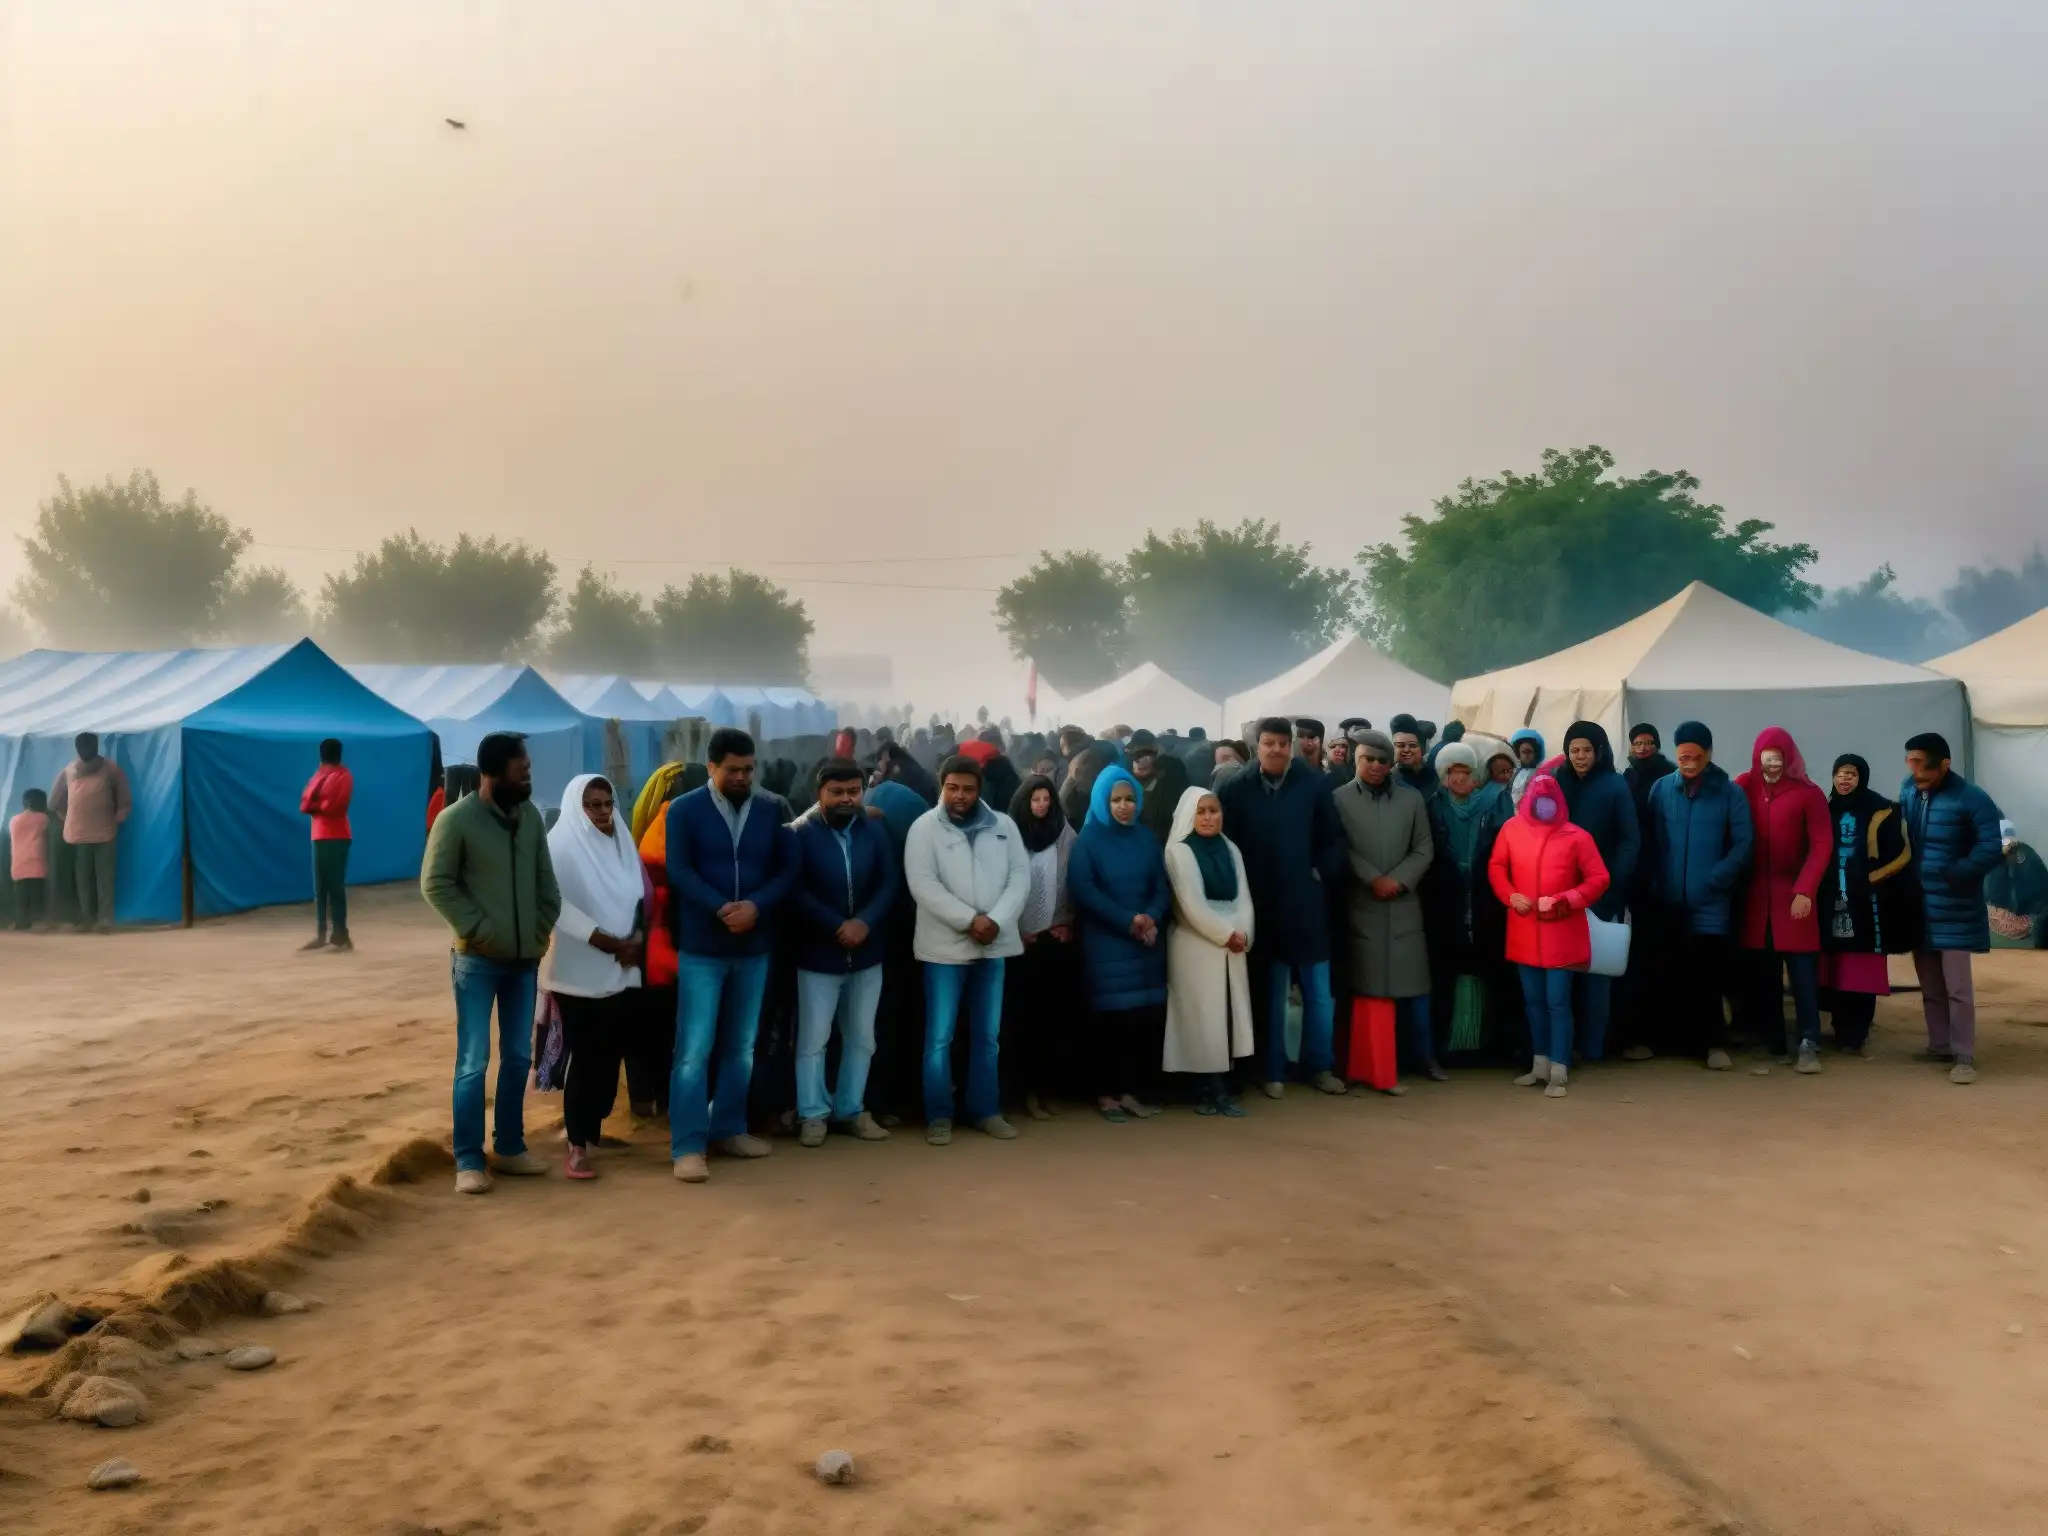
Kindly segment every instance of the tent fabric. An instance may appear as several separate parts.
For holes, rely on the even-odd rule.
[[[634,795],[662,760],[662,743],[669,725],[690,713],[667,688],[657,685],[650,693],[622,676],[610,675],[549,673],[546,679],[579,711],[590,718],[595,751],[586,754],[587,772],[606,772],[604,739],[607,721],[617,721],[628,752],[627,782],[613,786],[622,796]]]
[[[439,736],[444,763],[474,762],[478,744],[485,735],[500,731],[524,732],[533,769],[534,800],[543,810],[555,807],[570,778],[594,770],[589,765],[593,757],[602,765],[602,729],[529,666],[511,664],[421,665],[379,664],[350,666],[351,674],[381,697],[424,722]]]
[[[425,843],[424,792],[433,743],[426,727],[358,683],[308,639],[294,644],[230,649],[100,653],[37,650],[0,666],[0,790],[14,807],[26,787],[48,788],[74,754],[74,735],[91,729],[130,781],[134,806],[118,842],[115,913],[120,923],[175,922],[183,916],[184,859],[190,849],[195,914],[208,916],[312,898],[309,828],[298,807],[302,788],[318,766],[317,743],[329,735],[341,739],[355,783],[349,881],[360,884],[417,877]]]
[[[1718,757],[1745,764],[1756,733],[1773,724],[1793,730],[1810,762],[1829,762],[1842,751],[1862,754],[1881,778],[1902,762],[1904,739],[1917,731],[1938,730],[1957,743],[1967,740],[1962,685],[1936,671],[1871,656],[1816,638],[1695,582],[1660,606],[1602,635],[1528,663],[1456,682],[1452,690],[1452,715],[1471,728],[1506,737],[1527,725],[1556,745],[1573,720],[1599,721],[1617,743],[1638,720],[1655,723],[1668,741],[1678,722],[1699,718],[1715,732]]]
[[[681,683],[656,684],[636,683],[638,687],[663,689],[682,705],[682,715],[702,718],[714,726],[744,726],[744,715],[727,695],[715,686],[707,684]]]
[[[2003,813],[2019,827],[2022,838],[2038,847],[2048,845],[2048,687],[2048,607],[2013,625],[1927,664],[1933,670],[1960,680],[1967,690],[1972,724],[1970,738],[1971,777],[1993,797]]]
[[[1441,723],[1449,719],[1452,698],[1449,688],[1391,659],[1354,632],[1265,683],[1228,698],[1223,713],[1230,727],[1248,730],[1259,718],[1276,715],[1291,719],[1305,716],[1322,719],[1332,726],[1347,716],[1367,717],[1383,730],[1391,716],[1404,712]]]
[[[1172,676],[1149,660],[1116,680],[1090,692],[1065,700],[1061,707],[1063,720],[1099,732],[1118,724],[1158,731],[1173,730],[1184,732],[1197,725],[1213,735],[1222,730],[1223,708]]]

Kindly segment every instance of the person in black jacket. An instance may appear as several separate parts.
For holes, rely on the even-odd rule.
[[[1272,717],[1259,722],[1256,765],[1239,773],[1217,791],[1231,835],[1244,860],[1257,921],[1251,957],[1256,1071],[1262,1074],[1268,1097],[1282,1097],[1286,1078],[1285,1013],[1291,979],[1300,982],[1304,1003],[1299,1067],[1322,1091],[1341,1094],[1346,1087],[1334,1071],[1334,1000],[1330,980],[1331,941],[1327,895],[1344,876],[1348,863],[1347,845],[1322,772],[1294,754],[1294,734],[1286,718]]]
[[[1631,939],[1628,969],[1617,989],[1610,1021],[1609,1046],[1629,1061],[1649,1060],[1656,1054],[1651,1042],[1658,1032],[1654,1019],[1654,980],[1670,966],[1675,945],[1664,908],[1647,898],[1649,862],[1639,856],[1633,890],[1629,892]],[[1651,791],[1657,781],[1677,771],[1675,762],[1661,752],[1661,737],[1655,725],[1644,721],[1630,728],[1629,761],[1622,775],[1633,799],[1642,846],[1648,846]]]
[[[1611,878],[1607,892],[1590,908],[1593,917],[1618,923],[1627,909],[1641,849],[1641,827],[1629,786],[1616,770],[1612,749],[1603,727],[1595,722],[1580,720],[1569,726],[1564,739],[1565,759],[1555,774],[1573,824],[1590,833]],[[1585,1061],[1598,1061],[1604,1057],[1611,1009],[1612,978],[1586,972],[1574,977],[1574,1006],[1578,1051]]]
[[[1499,1039],[1502,1024],[1515,1017],[1506,1006],[1519,989],[1519,979],[1505,959],[1506,913],[1492,889],[1488,869],[1496,838],[1516,809],[1504,786],[1480,779],[1477,751],[1460,741],[1444,743],[1438,750],[1435,766],[1443,787],[1426,801],[1435,855],[1420,887],[1431,970],[1432,1031],[1438,1060],[1452,1049],[1459,977],[1478,977],[1483,992],[1484,1048],[1512,1045]]]

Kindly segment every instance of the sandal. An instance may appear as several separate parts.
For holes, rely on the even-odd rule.
[[[1099,1112],[1104,1120],[1113,1124],[1127,1124],[1130,1118],[1120,1105],[1112,1107],[1101,1107]]]
[[[1225,1095],[1216,1099],[1214,1112],[1226,1117],[1235,1118],[1242,1118],[1246,1116],[1246,1110],[1235,1099]]]
[[[1143,1120],[1157,1117],[1161,1112],[1159,1107],[1142,1103],[1133,1096],[1125,1096],[1121,1101],[1121,1106],[1131,1117]]]
[[[565,1177],[571,1180],[592,1180],[599,1177],[598,1170],[591,1165],[587,1151],[583,1148],[572,1145],[569,1149],[565,1164]]]

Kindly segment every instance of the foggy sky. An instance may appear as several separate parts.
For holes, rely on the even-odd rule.
[[[1934,592],[1958,564],[2047,534],[2048,8],[2033,0],[1431,0],[810,0],[0,0],[0,532],[23,532],[60,471],[86,481],[153,466],[173,495],[191,484],[308,587],[390,531],[495,532],[543,543],[563,562],[684,561],[618,567],[647,591],[707,563],[744,562],[790,584],[819,621],[813,653],[894,650],[906,692],[976,698],[1007,661],[983,592],[830,585],[820,579],[995,588],[1028,558],[849,566],[846,561],[1094,546],[1118,554],[1152,526],[1267,515],[1337,564],[1468,475],[1532,466],[1541,448],[1601,442],[1629,467],[1691,468],[1712,500],[1820,545],[1831,582],[1894,559],[1909,589]]]

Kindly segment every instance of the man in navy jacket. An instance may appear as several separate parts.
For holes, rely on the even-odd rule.
[[[863,805],[861,769],[849,758],[831,758],[816,769],[817,803],[791,826],[797,873],[792,900],[797,928],[797,1036],[795,1071],[801,1146],[822,1146],[829,1122],[864,1141],[886,1140],[889,1135],[865,1108],[865,1089],[876,1046],[876,1016],[882,988],[889,917],[901,885],[890,832],[880,814],[870,816]],[[836,1022],[842,1040],[836,1087],[828,1101],[824,1058]]]
[[[769,1155],[770,1144],[747,1132],[746,1114],[756,1037],[773,945],[773,920],[793,885],[795,870],[791,835],[782,825],[772,797],[754,794],[755,743],[745,731],[724,727],[713,733],[707,752],[710,782],[673,800],[667,814],[667,869],[678,954],[676,1039],[670,1091],[671,1151],[676,1178],[696,1184],[707,1179],[706,1146],[730,1156],[755,1159]],[[714,1047],[718,1057],[714,1100],[706,1104]]]
[[[1657,781],[1650,793],[1649,845],[1644,853],[1649,893],[1670,915],[1670,926],[1677,949],[1668,1011],[1689,1024],[1687,1049],[1704,1052],[1709,1070],[1730,1070],[1724,1000],[1728,992],[1734,928],[1734,898],[1753,847],[1753,830],[1746,796],[1712,760],[1712,733],[1703,723],[1687,720],[1673,735],[1678,771]]]
[[[1627,906],[1640,855],[1641,831],[1633,796],[1615,765],[1612,747],[1602,725],[1582,719],[1569,726],[1564,739],[1565,762],[1556,774],[1572,822],[1590,834],[1611,878],[1607,893],[1591,908],[1592,915],[1608,922],[1620,921]],[[1586,972],[1574,977],[1574,997],[1579,1053],[1589,1062],[1603,1059],[1611,1010],[1612,978]]]
[[[1963,1086],[1977,1079],[1974,1057],[1975,1017],[1971,954],[1989,950],[1989,922],[1984,896],[1984,880],[2004,859],[1999,810],[1985,791],[1968,783],[1950,768],[1950,747],[1941,735],[1929,731],[1906,742],[1908,776],[1901,785],[1900,802],[1913,858],[1911,873],[1921,892],[1924,936],[1914,955],[1929,1043],[1919,1058],[1950,1065],[1950,1081]]]

